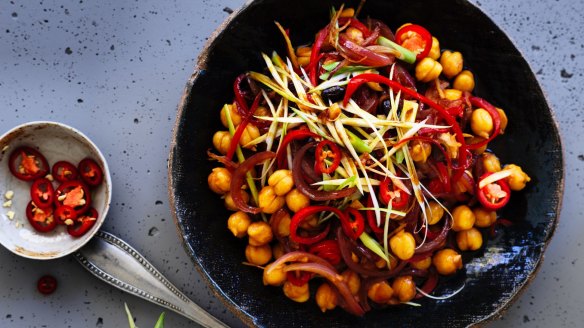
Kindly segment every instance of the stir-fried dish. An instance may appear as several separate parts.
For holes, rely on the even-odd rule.
[[[289,34],[295,32],[276,23],[286,45],[287,56],[261,54],[266,65],[265,71],[240,74],[233,83],[234,101],[223,106],[219,115],[225,130],[216,132],[213,137],[215,152],[209,151],[208,156],[219,164],[208,176],[208,187],[223,198],[227,209],[233,211],[226,225],[236,238],[247,238],[244,263],[263,269],[263,284],[282,288],[285,296],[296,302],[307,302],[312,294],[322,312],[338,307],[359,316],[373,308],[403,304],[416,305],[415,299],[425,297],[440,299],[454,296],[460,289],[448,295],[435,295],[442,276],[453,275],[463,268],[462,253],[480,250],[496,225],[510,222],[499,218],[497,212],[509,202],[512,192],[523,189],[531,179],[519,166],[512,164],[502,166],[497,156],[487,149],[489,142],[503,133],[508,123],[505,111],[472,94],[475,84],[473,73],[465,68],[462,54],[455,50],[441,50],[438,39],[422,26],[407,22],[394,32],[383,22],[370,18],[358,19],[358,9],[332,9],[330,23],[317,32],[311,45],[293,46]]]

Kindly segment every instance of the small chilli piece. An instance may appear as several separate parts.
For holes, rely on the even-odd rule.
[[[57,225],[57,221],[53,217],[53,208],[41,209],[36,206],[31,200],[26,209],[26,216],[29,222],[34,229],[40,232],[48,232],[54,230]]]
[[[78,215],[84,213],[88,210],[91,203],[91,197],[88,188],[84,184],[79,181],[68,181],[61,184],[57,189],[55,193],[56,198],[55,203],[58,206],[66,205],[72,207]]]
[[[53,178],[57,181],[63,183],[61,182],[69,181],[77,179],[78,175],[77,169],[74,165],[69,162],[65,161],[58,161],[53,165],[51,173]]]
[[[17,178],[24,181],[31,181],[44,176],[49,172],[49,166],[45,157],[40,152],[30,147],[24,146],[16,149],[12,152],[9,158],[9,168],[12,174]]]
[[[489,183],[480,188],[481,182],[493,173],[488,173],[479,178],[479,185],[478,190],[477,197],[479,201],[484,208],[491,210],[497,210],[505,206],[509,202],[510,196],[511,191],[507,182],[503,179],[497,180]]]
[[[44,178],[40,178],[35,180],[31,187],[30,191],[31,199],[38,207],[43,208],[51,207],[53,205],[55,193],[52,184],[48,179]]]
[[[91,187],[95,187],[101,184],[103,180],[103,172],[99,165],[91,158],[85,158],[79,163],[78,167],[78,171],[81,178],[85,183]]]
[[[53,293],[56,289],[58,285],[57,281],[53,276],[49,275],[45,275],[40,278],[37,283],[37,289],[41,294],[45,295],[49,295]]]
[[[94,226],[96,222],[98,217],[98,212],[93,208],[89,208],[89,210],[75,219],[73,225],[68,225],[67,231],[70,235],[74,237],[78,237],[82,236],[88,232]]]

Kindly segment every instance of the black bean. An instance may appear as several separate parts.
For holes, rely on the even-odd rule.
[[[333,102],[337,102],[343,99],[345,92],[345,87],[339,86],[333,86],[322,91],[322,97],[326,104],[330,101]]]

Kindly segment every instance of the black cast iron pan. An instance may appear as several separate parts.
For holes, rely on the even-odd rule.
[[[361,17],[369,16],[382,20],[394,29],[407,21],[423,25],[439,38],[442,47],[461,51],[465,57],[465,62],[474,72],[477,82],[475,93],[506,110],[510,123],[505,135],[490,145],[504,163],[519,163],[533,179],[526,189],[513,195],[511,203],[500,215],[514,222],[473,256],[465,257],[465,270],[447,281],[437,292],[449,293],[465,283],[465,289],[455,297],[441,301],[422,299],[419,307],[403,306],[370,312],[360,319],[338,310],[322,314],[315,304],[298,304],[287,299],[278,288],[262,286],[261,270],[240,264],[244,259],[245,242],[234,239],[226,227],[228,213],[220,199],[208,189],[206,180],[213,165],[207,158],[206,152],[211,146],[212,134],[220,128],[219,111],[223,104],[232,101],[232,81],[240,72],[263,69],[260,52],[271,53],[273,49],[284,55],[283,42],[274,25],[274,19],[290,28],[293,44],[311,43],[317,30],[326,24],[331,6],[339,6],[341,1],[298,0],[294,1],[258,0],[249,3],[229,18],[213,36],[200,56],[192,78],[188,82],[178,110],[169,163],[169,195],[180,237],[196,268],[200,271],[219,299],[247,325],[267,327],[279,326],[300,327],[350,327],[359,326],[382,327],[459,327],[482,323],[497,317],[518,295],[534,277],[543,258],[543,253],[557,224],[563,188],[564,166],[558,129],[544,95],[530,67],[506,35],[483,13],[470,3],[460,0],[413,1],[367,0]]]

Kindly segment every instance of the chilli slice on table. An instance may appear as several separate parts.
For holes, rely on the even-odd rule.
[[[11,172],[17,179],[33,183],[30,187],[30,200],[25,210],[25,214],[30,224],[36,231],[45,233],[55,230],[58,225],[65,225],[69,234],[74,237],[79,237],[85,234],[94,225],[98,215],[97,211],[91,207],[91,189],[99,186],[103,180],[103,172],[100,166],[91,158],[82,159],[77,167],[67,161],[58,161],[51,168],[41,152],[32,147],[22,146],[14,150],[10,155],[8,164]]]
[[[213,135],[213,147],[219,153],[207,152],[218,165],[208,177],[209,188],[224,199],[226,207],[233,212],[227,221],[227,228],[238,238],[248,238],[244,263],[262,268],[264,285],[281,287],[285,296],[296,302],[307,302],[310,298],[309,281],[319,281],[314,300],[323,312],[339,306],[358,317],[374,308],[404,304],[416,305],[415,300],[423,297],[442,299],[456,295],[435,295],[435,289],[445,276],[454,275],[464,268],[462,253],[480,250],[497,220],[497,213],[512,200],[512,192],[524,189],[531,178],[516,164],[502,165],[497,156],[487,148],[494,139],[503,134],[509,122],[504,110],[473,94],[475,82],[472,72],[465,68],[461,52],[440,49],[438,38],[422,25],[403,23],[395,35],[389,26],[378,20],[359,17],[359,10],[341,8],[332,9],[329,23],[316,33],[312,44],[293,45],[290,37],[295,30],[276,24],[287,50],[287,56],[260,54],[267,66],[262,72],[252,71],[238,75],[233,85],[234,101],[223,106],[219,115],[225,129]]]

